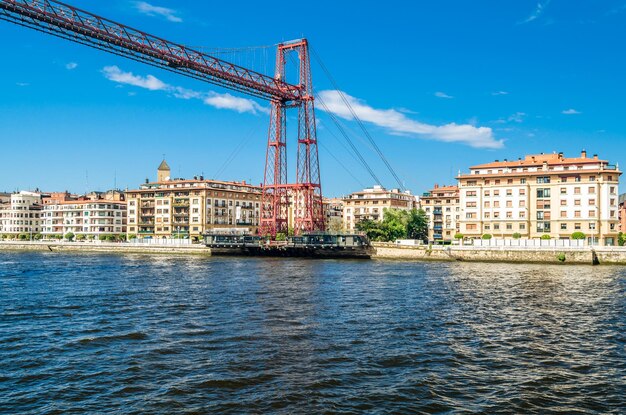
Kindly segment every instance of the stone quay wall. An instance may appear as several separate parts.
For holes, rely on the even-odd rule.
[[[454,261],[497,262],[526,263],[573,264],[621,264],[626,265],[626,247],[606,247],[560,248],[551,247],[533,248],[498,247],[448,246],[403,246],[392,243],[380,243],[373,243],[375,251],[373,258],[378,259]]]

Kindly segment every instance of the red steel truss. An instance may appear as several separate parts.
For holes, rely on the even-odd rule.
[[[323,230],[324,226],[314,109],[309,57],[307,40],[301,40],[278,45],[275,78],[265,75],[115,22],[60,2],[49,0],[0,0],[0,20],[4,20],[154,66],[271,101],[271,112],[263,191],[260,233],[275,236],[277,232],[286,232],[289,214],[293,214],[295,232]],[[296,184],[287,184],[286,135],[286,108],[298,108],[298,140]],[[288,53],[297,54],[299,65],[299,84],[286,83],[285,72]]]

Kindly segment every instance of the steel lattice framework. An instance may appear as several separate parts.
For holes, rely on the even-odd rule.
[[[262,201],[261,232],[275,236],[277,232],[286,232],[290,205],[293,210],[295,232],[323,230],[324,226],[314,109],[308,49],[306,39],[278,45],[275,77],[271,77],[225,61],[176,43],[157,37],[60,2],[49,0],[0,0],[0,19],[7,21],[177,73],[270,101],[271,111]],[[296,184],[287,184],[286,139],[286,112],[288,108],[298,108],[298,144]],[[292,84],[285,82],[286,56],[294,51],[299,61],[299,84]]]

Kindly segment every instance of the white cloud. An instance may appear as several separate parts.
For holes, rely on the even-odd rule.
[[[262,107],[254,101],[244,98],[234,96],[228,93],[220,94],[211,91],[206,98],[203,99],[204,103],[220,109],[229,109],[234,110],[240,113],[249,112],[253,113],[262,112],[268,112],[266,108]]]
[[[496,92],[492,92],[491,95],[496,96],[504,95],[508,95],[508,92],[506,91],[494,91]]]
[[[172,9],[158,6],[155,6],[143,1],[135,2],[135,6],[138,11],[149,16],[158,16],[166,18],[169,21],[179,23],[183,21],[182,18],[178,17],[176,11]]]
[[[122,72],[118,66],[105,66],[102,71],[107,79],[116,82],[135,86],[151,90],[165,90],[169,86],[150,74],[145,77],[137,76],[129,72]]]
[[[532,14],[527,18],[520,22],[519,21],[520,24],[529,23],[539,18],[544,13],[546,8],[547,8],[551,1],[552,0],[545,0],[543,1],[538,1],[538,2]]]
[[[70,62],[66,64],[65,67],[68,70],[72,70],[78,67],[78,64],[74,62]]]
[[[563,109],[562,114],[569,115],[576,115],[581,114],[581,112],[571,108],[570,109],[564,110]]]
[[[436,91],[434,95],[439,98],[450,99],[454,98],[453,97],[443,92],[439,91],[437,93]]]
[[[255,114],[260,113],[268,113],[269,110],[250,99],[238,97],[232,95],[228,93],[218,93],[213,91],[205,92],[201,92],[177,86],[170,85],[151,75],[143,76],[135,75],[131,72],[122,71],[118,66],[107,66],[103,68],[102,72],[107,79],[112,81],[118,83],[117,87],[123,84],[134,86],[154,91],[164,91],[179,99],[196,99],[200,100],[207,105],[220,109],[228,109],[243,113],[247,112]],[[130,91],[129,96],[135,95]]]
[[[29,83],[21,82],[17,82],[16,85],[20,87],[26,87],[30,85]]]
[[[492,129],[487,127],[477,127],[472,125],[451,123],[439,126],[423,123],[409,118],[398,110],[392,109],[377,109],[368,105],[363,101],[344,93],[346,99],[360,119],[386,129],[393,134],[409,136],[416,136],[446,142],[458,142],[477,148],[503,148],[504,141],[495,139]],[[322,99],[330,111],[342,118],[352,120],[353,116],[342,100],[338,91],[334,90],[319,91],[318,96]]]
[[[508,123],[509,122],[513,122],[522,123],[527,114],[523,112],[516,112],[507,118]]]

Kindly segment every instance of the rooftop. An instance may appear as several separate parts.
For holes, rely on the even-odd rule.
[[[587,153],[584,149],[581,153],[580,157],[566,158],[562,152],[560,153],[526,155],[524,159],[518,158],[518,160],[510,160],[504,159],[503,161],[497,160],[493,162],[473,166],[469,169],[509,168],[522,167],[536,167],[543,166],[544,163],[548,165],[585,164],[597,164],[599,163],[608,164],[608,160],[600,160],[596,154],[591,157],[587,157]]]

